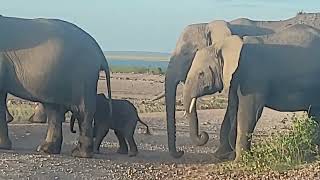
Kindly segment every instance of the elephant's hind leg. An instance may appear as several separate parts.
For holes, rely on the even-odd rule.
[[[61,150],[62,140],[63,140],[62,133],[62,122],[64,119],[64,112],[65,112],[61,107],[60,105],[46,104],[44,104],[44,108],[48,118],[48,124],[47,135],[45,141],[38,147],[37,151],[50,154],[59,154]]]
[[[138,153],[138,151],[136,143],[133,136],[134,136],[135,129],[136,125],[136,121],[135,124],[129,128],[130,127],[126,128],[130,130],[128,131],[124,134],[125,138],[127,141],[129,145],[130,149],[128,154],[130,158],[131,157],[136,156]]]
[[[7,111],[6,104],[6,98],[7,94],[3,92],[1,92],[0,95],[0,149],[11,149],[12,144],[10,138],[9,140],[8,132],[8,128],[6,120],[6,109]]]
[[[95,105],[90,104],[92,105],[90,106],[82,106],[86,108],[80,108],[80,109],[78,121],[79,125],[79,129],[80,133],[78,143],[76,147],[72,151],[72,156],[77,157],[79,157],[88,158],[93,156],[93,129],[92,125],[95,109]]]

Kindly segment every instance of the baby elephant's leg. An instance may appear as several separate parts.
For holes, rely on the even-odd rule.
[[[104,138],[107,134],[109,130],[110,129],[106,128],[100,126],[100,127],[95,128],[96,132],[95,131],[94,147],[94,153],[99,153],[99,149],[102,141],[103,141]]]
[[[137,146],[136,144],[133,136],[134,136],[135,129],[137,122],[138,121],[135,121],[131,123],[128,123],[127,128],[123,130],[127,130],[124,133],[126,139],[128,143],[130,148],[128,156],[129,155],[130,157],[135,156],[136,156],[138,152]]]
[[[115,134],[116,135],[119,142],[119,146],[120,146],[118,150],[117,149],[117,153],[122,154],[128,154],[128,147],[124,137],[123,136],[119,130],[114,130]]]

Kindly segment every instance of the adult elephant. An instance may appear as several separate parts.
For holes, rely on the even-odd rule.
[[[38,148],[39,151],[52,154],[56,153],[60,153],[62,141],[62,123],[66,109],[78,114],[81,128],[78,145],[72,152],[72,156],[83,157],[91,157],[93,150],[92,127],[93,115],[95,111],[97,84],[100,69],[106,72],[107,78],[108,92],[109,98],[111,98],[110,75],[108,64],[102,51],[96,41],[87,33],[75,25],[61,20],[53,19],[26,19],[1,16],[0,19],[0,88],[0,149],[11,149],[11,142],[8,136],[8,130],[5,113],[7,93],[28,100],[42,103],[48,119],[48,127],[46,139]]]
[[[281,21],[255,21],[242,18],[234,20],[229,23],[217,23],[217,20],[207,24],[199,24],[188,26],[181,35],[169,63],[165,79],[165,92],[166,112],[168,136],[169,153],[175,157],[182,157],[183,152],[177,152],[175,143],[176,139],[175,134],[176,129],[175,124],[175,101],[177,84],[181,81],[185,82],[186,77],[191,65],[196,52],[202,48],[210,46],[213,42],[217,42],[232,34],[236,34],[240,37],[249,36],[255,36],[275,33],[295,24],[302,23],[319,28],[320,28],[320,13],[303,13],[289,19]],[[184,105],[189,113],[187,113],[187,117],[190,123],[190,136],[193,143],[197,145],[204,145],[208,140],[208,134],[205,132],[198,133],[198,121],[196,109],[196,101],[191,99],[188,90],[188,86],[184,86]],[[154,100],[161,98],[163,94],[159,94]],[[193,105],[190,110],[191,101]]]
[[[227,111],[222,124],[220,134],[220,145],[215,152],[215,156],[221,159],[228,158],[235,158],[236,161],[240,159],[242,152],[250,148],[251,140],[251,136],[265,106],[280,111],[306,111],[312,106],[311,116],[317,115],[320,111],[319,95],[320,85],[318,78],[320,71],[319,51],[320,43],[320,31],[312,26],[298,24],[289,27],[279,32],[266,36],[246,37],[242,40],[239,36],[231,36],[220,42],[208,48],[198,51],[193,62],[196,66],[192,65],[188,74],[186,81],[185,86],[190,89],[189,93],[192,98],[197,98],[206,94],[213,94],[230,85]]]
[[[238,25],[232,25],[224,21],[217,20],[209,23],[196,24],[190,25],[185,28],[178,41],[175,49],[170,58],[170,62],[169,62],[165,77],[165,94],[166,110],[167,122],[168,142],[170,154],[174,157],[178,158],[183,155],[183,151],[177,151],[176,148],[176,135],[175,137],[176,129],[175,122],[176,92],[177,86],[180,82],[184,82],[191,65],[194,57],[197,51],[220,41],[236,32],[239,36],[269,34],[273,33],[274,31],[256,26]],[[197,145],[203,145],[207,142],[209,137],[206,132],[201,132],[199,136],[198,127],[198,121],[193,120],[198,118],[195,106],[194,107],[193,113],[187,114],[190,124],[190,136],[193,143]]]

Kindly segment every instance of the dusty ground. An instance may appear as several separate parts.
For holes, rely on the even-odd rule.
[[[138,156],[130,158],[125,155],[116,154],[117,144],[114,134],[110,132],[104,141],[101,148],[102,152],[91,159],[74,158],[69,155],[71,150],[75,145],[78,136],[69,132],[69,124],[65,123],[63,127],[64,140],[61,155],[42,155],[35,152],[36,147],[45,138],[46,125],[32,124],[9,124],[9,130],[10,136],[13,143],[13,150],[9,151],[2,151],[0,154],[0,179],[250,179],[254,178],[261,179],[275,178],[296,179],[312,179],[320,177],[319,171],[319,167],[317,163],[298,170],[280,173],[272,172],[260,174],[251,174],[247,172],[228,172],[220,173],[218,163],[212,156],[213,151],[217,146],[219,129],[225,110],[223,109],[215,109],[213,110],[203,110],[199,111],[199,116],[201,128],[209,133],[210,139],[206,145],[201,147],[193,146],[188,137],[188,124],[182,116],[182,112],[177,112],[177,146],[185,151],[185,155],[180,159],[172,159],[167,151],[167,141],[165,116],[164,112],[146,113],[140,113],[141,119],[147,123],[151,128],[152,135],[144,135],[145,130],[139,123],[136,132],[135,137],[139,150]],[[113,97],[129,99],[144,108],[141,104],[145,103],[155,95],[163,91],[163,85],[164,77],[156,75],[122,74],[113,74],[112,83]],[[290,117],[290,113],[280,113],[266,108],[255,132],[257,138],[286,127],[288,123],[282,123],[281,120],[286,117]],[[99,84],[98,92],[105,92],[105,83],[102,79]],[[163,101],[149,102],[148,106],[153,104],[161,110]],[[181,100],[181,87],[178,91],[178,95]]]

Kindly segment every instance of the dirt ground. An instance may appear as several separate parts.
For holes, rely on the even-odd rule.
[[[185,155],[179,159],[175,159],[170,156],[167,149],[167,142],[165,112],[144,113],[140,113],[140,118],[150,126],[152,135],[146,135],[144,127],[138,123],[135,136],[139,151],[138,157],[129,157],[125,155],[120,155],[115,152],[118,146],[114,133],[111,131],[105,139],[101,148],[101,154],[97,154],[91,159],[74,158],[70,156],[71,149],[74,147],[77,139],[77,134],[70,133],[68,123],[64,123],[63,128],[63,133],[64,137],[62,151],[61,155],[45,155],[36,153],[35,149],[44,138],[46,129],[46,124],[9,124],[9,132],[13,145],[13,150],[0,152],[0,179],[251,179],[255,178],[259,179],[278,178],[290,179],[294,178],[303,179],[313,179],[320,176],[318,166],[316,165],[281,173],[272,172],[260,174],[240,173],[229,172],[223,173],[217,171],[219,164],[211,155],[217,146],[219,131],[225,109],[199,110],[200,129],[209,132],[210,140],[206,145],[200,147],[192,145],[188,133],[188,122],[183,117],[183,111],[177,112],[177,147],[185,151]],[[144,103],[159,93],[163,91],[164,76],[157,75],[137,74],[112,74],[112,90],[114,98],[122,98],[140,103]],[[262,137],[270,133],[287,127],[291,122],[284,123],[280,120],[291,117],[291,113],[277,112],[269,109],[265,109],[255,132],[255,137]],[[98,88],[98,92],[105,92],[105,82],[102,76]],[[178,96],[181,100],[181,86],[178,90]],[[151,102],[158,106],[161,101]]]

